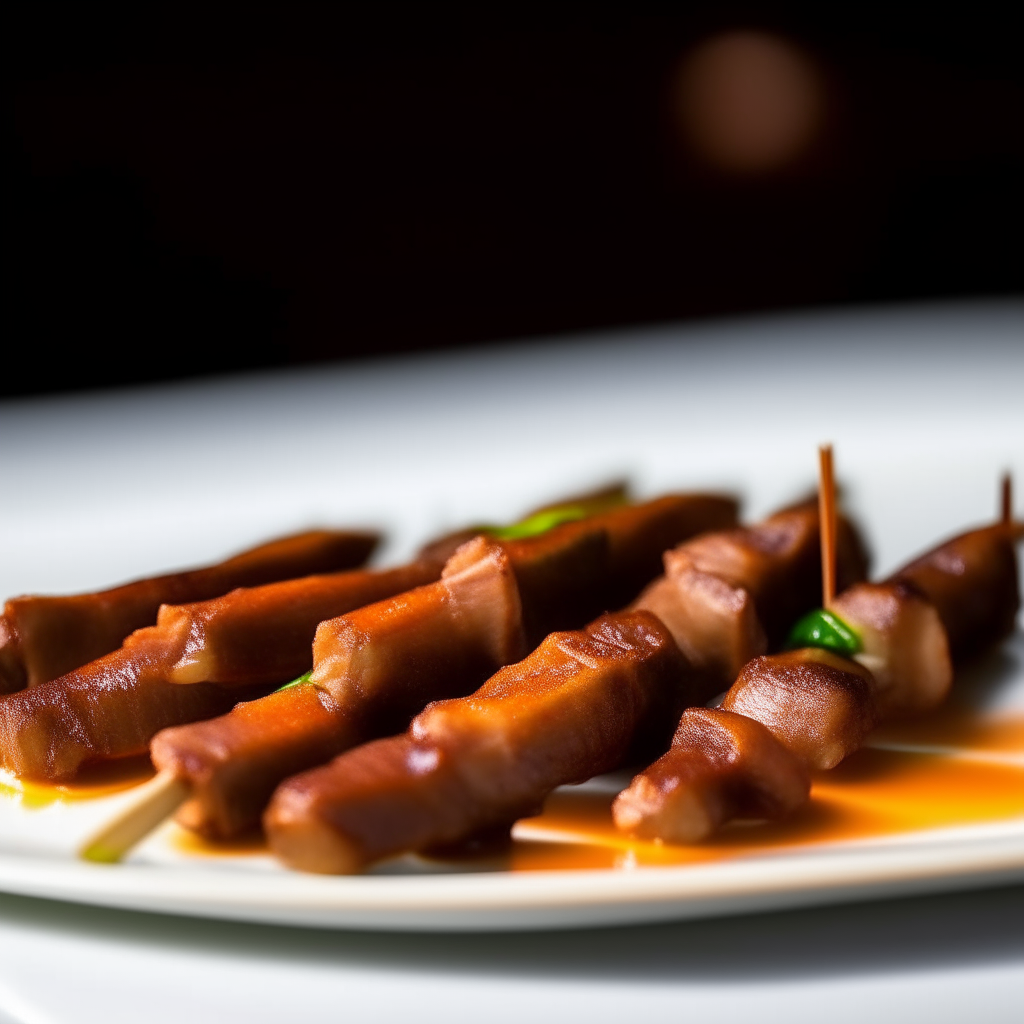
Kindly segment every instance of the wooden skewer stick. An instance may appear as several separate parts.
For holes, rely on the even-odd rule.
[[[823,607],[827,609],[833,604],[836,592],[836,544],[837,520],[832,445],[819,446],[819,510],[823,595]]]
[[[1012,474],[1008,471],[1003,474],[1001,483],[1000,522],[1009,529],[1012,536],[1016,542],[1024,539],[1024,521],[1014,521],[1013,513]]]
[[[161,772],[136,790],[132,802],[114,819],[106,823],[80,846],[78,853],[83,859],[103,863],[117,863],[139,842],[165,820],[190,796],[191,786],[167,772]]]

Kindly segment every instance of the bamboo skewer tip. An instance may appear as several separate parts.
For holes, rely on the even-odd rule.
[[[833,456],[832,444],[821,444],[819,448],[819,524],[821,544],[823,607],[829,608],[834,601],[836,590],[836,538],[837,526]]]
[[[162,772],[136,790],[132,802],[115,817],[105,823],[83,842],[78,849],[78,857],[96,863],[116,864],[136,845],[170,816],[191,795],[191,786],[169,772]]]

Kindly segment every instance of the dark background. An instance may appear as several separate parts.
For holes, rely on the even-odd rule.
[[[1016,30],[975,4],[949,14],[836,13],[778,5],[689,4],[674,16],[574,13],[442,14],[376,7],[374,16],[319,6],[211,11],[175,5],[129,14],[40,5],[11,22],[4,34],[7,288],[0,394],[29,394],[511,339],[618,325],[831,304],[1014,293],[1024,287],[1024,71]],[[675,100],[681,67],[701,42],[733,29],[765,30],[796,48],[816,68],[826,105],[814,142],[782,168],[739,174],[703,159],[682,125]]]

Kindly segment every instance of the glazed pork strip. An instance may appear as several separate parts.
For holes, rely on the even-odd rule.
[[[539,536],[512,541],[495,541],[480,537],[458,550],[438,583],[321,624],[314,645],[314,670],[310,687],[296,687],[237,708],[217,719],[167,731],[154,739],[151,753],[158,767],[190,782],[194,796],[179,812],[179,822],[210,837],[225,838],[254,825],[277,783],[291,774],[322,763],[358,743],[404,729],[410,718],[431,700],[468,694],[501,666],[516,660],[556,629],[580,626],[620,596],[625,582],[658,568],[651,547],[735,518],[735,502],[713,496],[673,496],[557,527]],[[462,608],[459,620],[451,619],[452,608]],[[496,645],[495,635],[510,637]]]
[[[538,809],[552,789],[618,767],[641,734],[686,702],[687,667],[668,632],[654,616],[642,611],[606,615],[582,631],[553,633],[525,660],[502,669],[471,696],[434,703],[417,716],[405,734],[369,743],[336,758],[331,764],[294,776],[278,787],[263,819],[272,851],[292,868],[327,873],[353,873],[384,857],[456,842],[492,826],[503,826]]]
[[[670,495],[648,502],[610,511],[593,517],[591,522],[606,528],[609,538],[610,577],[608,594],[603,607],[596,609],[595,613],[624,608],[662,569],[664,553],[693,538],[736,528],[738,508],[734,499],[709,494]]]
[[[254,548],[214,566],[139,580],[106,591],[68,596],[24,596],[7,600],[0,624],[0,694],[46,683],[117,649],[130,633],[156,622],[159,606],[207,600],[239,587],[251,587],[292,578],[352,569],[363,565],[380,539],[374,533],[316,530],[278,539]]]
[[[954,667],[987,651],[1012,633],[1020,605],[1018,570],[1015,545],[1020,529],[1005,522],[963,533],[929,551],[879,584],[859,583],[837,596],[832,609],[860,635],[863,651],[856,658],[874,673],[883,718],[900,717],[928,712],[944,700],[952,684]]]
[[[863,649],[856,657],[856,661],[870,670],[874,678],[876,699],[882,720],[922,714],[938,706],[946,697],[952,685],[954,672],[947,632],[935,607],[905,582],[892,580],[879,583],[859,583],[839,594],[830,609],[857,632]]]
[[[543,513],[558,513],[570,510],[581,518],[585,518],[628,505],[630,501],[628,494],[628,484],[623,480],[590,491],[565,497],[532,509],[524,515],[522,522],[527,521]],[[447,558],[462,544],[481,534],[495,536],[493,527],[477,526],[457,530],[430,542],[420,549],[420,557],[432,557],[443,549]],[[731,498],[721,498],[732,505],[734,519],[736,514],[737,503]]]
[[[683,844],[701,841],[735,818],[778,820],[787,816],[804,804],[810,794],[810,775],[805,765],[761,723],[743,715],[715,708],[692,708],[685,710],[668,752],[633,780],[612,806],[616,827],[639,838]]]
[[[179,810],[178,822],[211,838],[228,838],[256,824],[276,785],[285,777],[328,760],[362,741],[404,729],[410,718],[434,698],[470,693],[499,667],[522,657],[526,650],[519,593],[508,555],[498,543],[480,536],[464,545],[450,560],[440,580],[320,624],[313,645],[314,670],[309,681],[237,706],[220,718],[162,731],[152,741],[151,754],[156,767],[190,783],[193,797]]]
[[[736,816],[777,820],[801,807],[810,794],[810,770],[832,767],[860,745],[879,719],[871,675],[863,666],[820,649],[810,648],[756,658],[745,666],[719,709],[691,708],[684,712],[670,749],[617,796],[611,811],[617,828],[641,838],[683,843],[701,841]]]
[[[1020,605],[1018,569],[1015,545],[1021,538],[1021,526],[1010,523],[1000,523],[964,533],[940,545],[894,574],[890,582],[906,584],[934,606],[946,632],[953,661],[959,664],[973,658],[1003,640],[1013,632]]]
[[[632,607],[651,611],[664,622],[693,667],[705,677],[710,696],[728,687],[747,660],[781,646],[786,632],[803,613],[812,610],[820,599],[820,544],[817,502],[807,502],[783,510],[754,526],[699,536],[664,554],[665,574],[646,589]],[[864,546],[854,525],[840,516],[837,543],[838,576],[842,587],[864,578],[867,566]]]
[[[27,779],[54,781],[69,778],[84,764],[142,753],[154,735],[163,728],[224,714],[236,701],[261,694],[312,668],[311,644],[318,624],[323,620],[437,578],[442,569],[433,562],[419,561],[387,571],[359,570],[238,589],[210,601],[161,608],[156,625],[135,631],[118,650],[50,682],[0,698],[0,766]]]
[[[712,531],[728,529],[736,523],[737,503],[732,498],[707,494],[676,494],[629,506],[620,507],[574,522],[559,526],[538,537],[501,541],[511,557],[522,596],[528,637],[532,648],[553,630],[576,629],[606,611],[622,609],[660,571],[662,552],[686,539]]]
[[[618,827],[641,836],[683,842],[702,840],[731,817],[746,815],[768,818],[782,816],[800,805],[794,787],[781,779],[792,778],[792,761],[813,769],[831,768],[861,744],[876,721],[923,713],[941,704],[952,684],[955,655],[973,657],[1011,632],[1020,602],[1014,541],[1019,538],[1019,527],[1001,524],[961,535],[931,551],[880,584],[859,583],[841,593],[830,608],[861,638],[862,650],[853,661],[813,648],[756,659],[746,666],[721,705],[721,712],[753,719],[770,733],[775,743],[734,738],[727,755],[721,755],[721,722],[717,731],[694,711],[685,712],[671,750],[642,774],[617,799],[612,810]]]

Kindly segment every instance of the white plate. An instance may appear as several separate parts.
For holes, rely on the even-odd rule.
[[[850,503],[868,528],[880,573],[947,533],[992,516],[997,472],[1010,467],[1024,484],[1024,306],[1006,304],[784,319],[712,328],[658,331],[344,370],[321,370],[129,393],[10,404],[1,411],[0,592],[90,587],[218,555],[268,533],[315,521],[387,523],[395,537],[387,557],[400,558],[428,533],[469,519],[510,517],[541,498],[628,472],[646,494],[668,487],[729,486],[743,490],[752,517],[813,484],[815,443],[832,439]],[[1024,819],[767,854],[691,866],[594,871],[426,873],[413,861],[364,878],[327,878],[289,873],[262,857],[195,858],[179,852],[170,827],[156,834],[123,866],[78,864],[69,854],[75,843],[120,797],[31,811],[10,796],[0,801],[0,890],[97,904],[235,919],[388,929],[509,929],[648,921],[893,894],[996,884],[1024,877]],[[993,713],[1024,706],[1024,655],[1019,632],[984,698]]]

